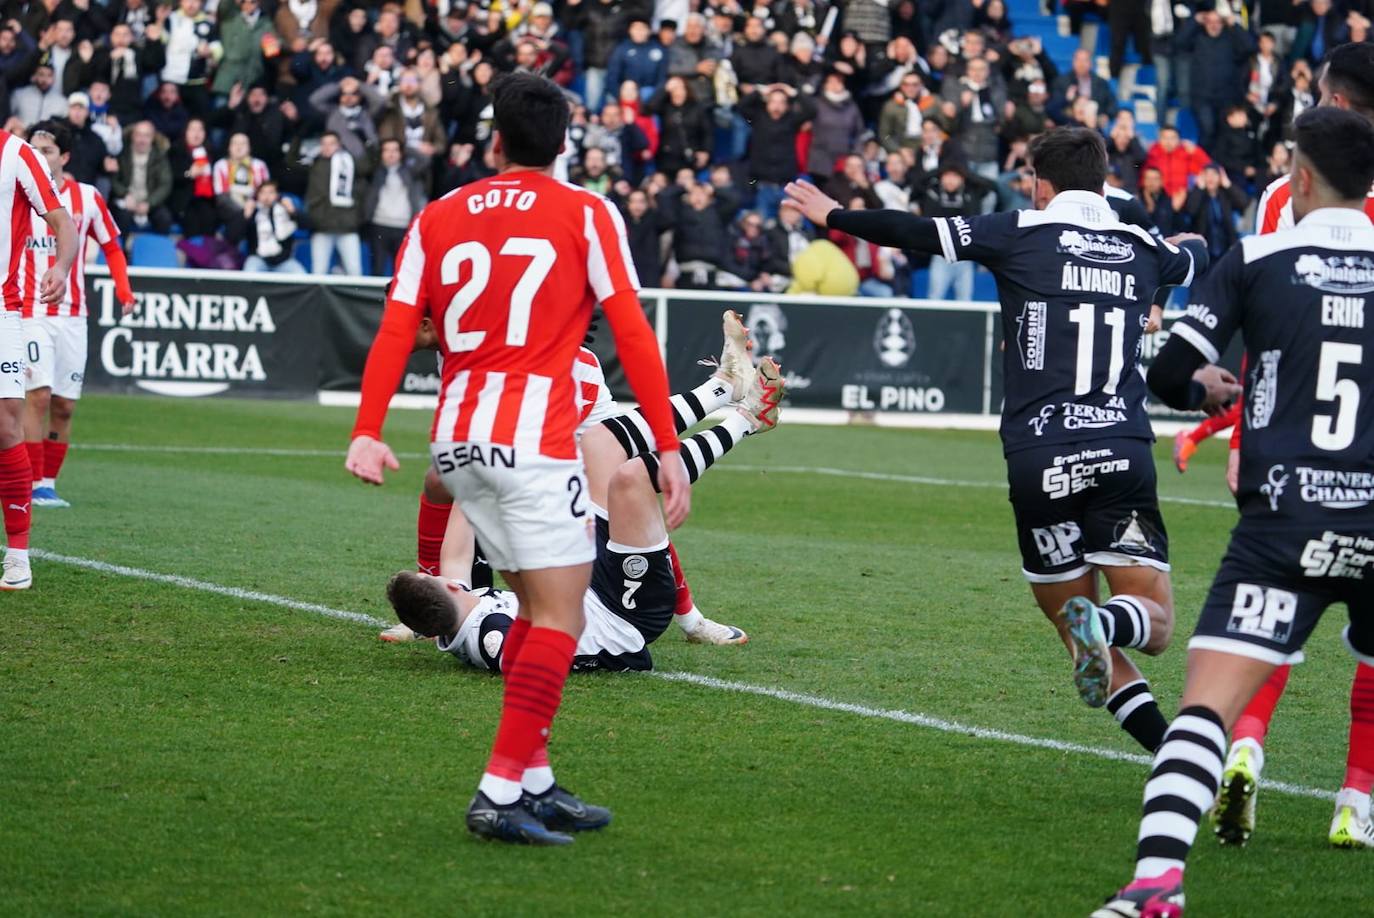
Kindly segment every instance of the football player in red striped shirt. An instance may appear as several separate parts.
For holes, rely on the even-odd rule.
[[[23,428],[26,358],[20,314],[19,268],[29,232],[32,212],[40,214],[56,236],[56,262],[42,277],[37,288],[44,304],[59,303],[65,292],[67,277],[76,254],[75,226],[60,201],[47,166],[30,145],[18,137],[0,129],[0,219],[6,219],[9,231],[0,243],[0,289],[4,301],[0,309],[0,498],[7,540],[0,590],[24,590],[33,585],[28,553],[32,481]]]
[[[32,470],[34,506],[67,507],[71,505],[56,494],[55,483],[68,450],[73,412],[82,390],[87,357],[87,298],[85,288],[85,257],[77,256],[69,273],[66,294],[59,303],[45,304],[37,292],[38,281],[53,263],[57,241],[42,219],[34,214],[20,269],[21,309],[29,367],[25,436]],[[31,141],[57,179],[60,200],[74,221],[79,247],[91,236],[104,252],[119,302],[125,315],[135,307],[126,260],[119,242],[119,231],[100,192],[93,186],[76,180],[64,172],[71,148],[71,132],[62,124],[50,121],[38,123],[30,132]]]
[[[578,419],[572,368],[597,302],[609,321],[626,374],[661,449],[659,477],[667,526],[678,527],[690,511],[690,491],[670,408],[666,375],[654,335],[645,318],[622,219],[607,199],[551,177],[569,123],[569,104],[555,83],[519,72],[503,78],[493,90],[493,152],[499,174],[464,186],[424,208],[407,233],[382,321],[364,372],[362,398],[345,467],[359,479],[380,485],[384,468],[399,468],[395,456],[380,437],[387,406],[402,377],[421,318],[428,312],[439,331],[445,371],[432,433],[432,458],[450,492],[459,500],[492,565],[519,597],[520,615],[506,638],[505,694],[493,751],[467,814],[467,827],[478,836],[530,844],[568,844],[574,837],[549,827],[596,828],[610,822],[610,811],[584,803],[552,781],[546,744],[583,624],[582,597],[589,583],[594,554],[584,473],[575,438]]]
[[[1257,793],[1264,762],[1264,741],[1277,704],[1285,690],[1292,665],[1279,666],[1241,714],[1233,729],[1218,802],[1212,813],[1213,828],[1221,844],[1246,844],[1255,826]],[[1371,793],[1374,789],[1374,667],[1360,661],[1356,667],[1350,700],[1351,723],[1349,732],[1346,771],[1328,834],[1329,843],[1340,848],[1374,848],[1374,821],[1371,817]],[[1318,82],[1320,93],[1319,105],[1353,110],[1374,122],[1374,44],[1348,43],[1333,49],[1324,62]],[[1259,203],[1259,233],[1266,234],[1294,227],[1289,175],[1270,183]],[[1239,400],[1233,410],[1236,425],[1232,435],[1228,482],[1235,492],[1243,405]],[[1374,221],[1374,188],[1364,202],[1364,212]]]

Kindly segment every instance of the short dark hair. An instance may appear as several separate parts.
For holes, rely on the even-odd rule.
[[[443,586],[436,581],[412,571],[401,571],[391,577],[386,586],[387,598],[400,620],[418,634],[428,637],[436,637],[446,633],[453,621],[453,612],[451,602]]]
[[[32,127],[29,132],[30,139],[37,133],[44,133],[52,136],[60,153],[66,154],[71,152],[72,142],[72,133],[68,127],[52,119],[48,119],[39,122]]]
[[[1341,94],[1348,102],[1351,108],[1368,119],[1374,119],[1374,46],[1367,42],[1353,42],[1338,46],[1329,53],[1324,62],[1325,71],[1323,77],[1332,92]]]
[[[1029,160],[1038,177],[1050,183],[1056,191],[1083,190],[1101,194],[1106,180],[1107,153],[1104,140],[1098,131],[1084,127],[1059,127],[1039,135],[1032,140],[1028,148]]]
[[[506,159],[521,166],[540,168],[547,166],[555,160],[563,145],[570,117],[569,104],[560,87],[544,77],[528,73],[511,73],[498,78],[492,89],[493,105],[493,128],[500,133]]]
[[[1344,200],[1363,200],[1374,183],[1374,126],[1366,117],[1353,111],[1328,106],[1309,109],[1295,120],[1294,127],[1297,150],[1327,184]]]

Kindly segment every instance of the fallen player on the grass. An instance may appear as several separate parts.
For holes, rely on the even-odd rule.
[[[609,442],[601,444],[603,460],[613,450],[620,450],[621,461],[607,477],[600,500],[593,494],[596,554],[590,585],[583,597],[585,624],[573,660],[573,671],[647,671],[654,665],[647,646],[661,636],[673,618],[678,589],[667,529],[658,501],[658,463],[651,448],[620,448],[608,432]],[[515,593],[489,588],[470,589],[475,551],[473,531],[457,506],[449,515],[437,575],[408,571],[395,574],[388,583],[387,596],[401,622],[415,634],[435,638],[438,649],[473,667],[500,673],[505,637],[520,610]],[[779,367],[771,358],[763,359],[743,400],[717,425],[683,442],[680,451],[692,482],[746,436],[776,427],[783,388]],[[642,419],[637,410],[605,420],[605,425],[637,425]]]
[[[599,361],[591,350],[583,346],[574,367],[580,422],[578,434],[583,449],[590,499],[599,506],[605,506],[605,494],[612,472],[635,453],[617,446],[614,436],[600,425],[624,413],[611,394]],[[714,372],[697,389],[671,397],[676,429],[681,434],[710,414],[744,398],[756,375],[750,356],[752,345],[740,315],[729,309],[723,315],[724,344]],[[417,569],[424,573],[439,574],[441,546],[446,537],[453,499],[432,465],[427,471],[421,496],[417,527]],[[670,542],[669,551],[676,580],[674,618],[689,642],[720,645],[736,645],[748,642],[748,635],[742,629],[706,618],[696,606],[674,546]],[[493,586],[492,575],[478,546],[468,587],[475,589]],[[382,640],[395,643],[417,640],[417,635],[403,623],[390,627],[378,635]],[[429,349],[438,346],[432,323],[425,319],[416,337],[415,349]],[[689,468],[699,457],[686,453]],[[639,424],[650,443],[654,442],[645,425]]]

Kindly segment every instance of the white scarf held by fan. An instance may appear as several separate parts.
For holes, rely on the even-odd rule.
[[[355,204],[353,192],[355,169],[354,159],[348,152],[340,150],[330,158],[329,202],[333,207],[350,208]]]

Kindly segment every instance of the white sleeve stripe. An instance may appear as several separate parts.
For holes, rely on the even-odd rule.
[[[1171,334],[1180,336],[1191,345],[1211,363],[1217,363],[1220,355],[1215,346],[1202,335],[1198,330],[1180,321],[1174,323],[1170,329]]]
[[[1180,250],[1187,255],[1189,262],[1189,266],[1187,274],[1185,278],[1182,282],[1182,286],[1190,286],[1194,280],[1196,266],[1194,258],[1188,248],[1184,247]]]
[[[600,204],[608,211],[616,231],[621,258],[630,283],[633,290],[637,291],[641,289],[641,283],[629,248],[626,228],[621,214],[616,206],[603,197]]]
[[[941,217],[934,220],[944,259],[952,263],[958,261],[958,255],[954,247],[952,235],[946,218]]]
[[[615,292],[599,237],[596,230],[594,214],[591,205],[584,205],[584,235],[588,243],[587,266],[588,282],[598,302],[603,302],[613,296]]]
[[[400,263],[396,268],[391,298],[407,305],[417,305],[425,264],[424,247],[420,232],[420,218],[416,217],[412,222],[405,243],[405,252]]]

